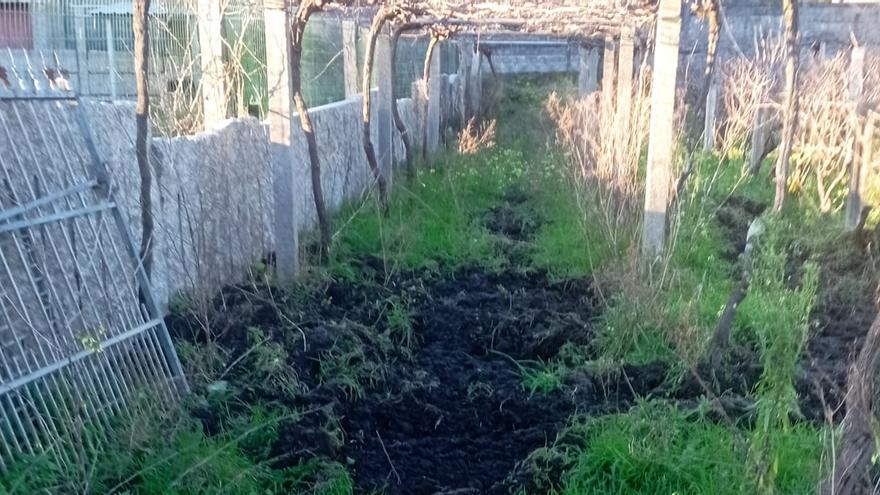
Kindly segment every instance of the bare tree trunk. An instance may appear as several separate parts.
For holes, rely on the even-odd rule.
[[[292,21],[291,52],[290,68],[291,72],[293,98],[302,129],[306,138],[310,162],[311,181],[320,233],[320,256],[323,261],[329,258],[332,241],[332,233],[330,223],[323,196],[320,160],[316,138],[308,109],[302,94],[301,61],[305,28],[310,17],[315,12],[321,10],[323,0],[304,0],[299,6],[296,15]]]
[[[870,492],[870,478],[869,473],[875,448],[875,442],[872,430],[873,406],[875,387],[875,379],[880,363],[880,314],[870,327],[859,355],[849,372],[846,405],[847,414],[843,424],[843,433],[841,449],[834,464],[835,468],[830,478],[824,482],[821,491],[822,495],[858,495]]]
[[[413,181],[416,174],[415,166],[412,154],[412,145],[409,133],[400,115],[397,100],[393,95],[395,88],[395,78],[392,77],[391,85],[392,97],[392,113],[395,125],[400,134],[404,146],[407,176],[408,180]],[[393,71],[396,64],[398,45],[400,36],[404,31],[413,28],[414,24],[405,24],[394,27],[391,39],[391,66]]]
[[[776,168],[776,191],[774,203],[774,210],[778,211],[782,209],[786,194],[793,143],[798,121],[798,72],[799,68],[798,37],[798,0],[783,0],[783,13],[785,24],[785,90],[783,102],[783,129],[781,150]]]
[[[673,194],[672,201],[678,201],[683,192],[688,180],[694,169],[696,162],[693,158],[699,141],[695,138],[701,133],[694,131],[694,127],[705,121],[699,117],[705,117],[708,96],[714,76],[715,70],[718,43],[720,35],[719,9],[718,0],[705,0],[702,13],[708,22],[708,33],[706,63],[704,75],[705,79],[699,95],[696,108],[691,115],[692,122],[688,125],[689,131],[687,137],[688,159],[678,178]]]
[[[488,96],[488,98],[484,98],[481,104],[482,108],[480,110],[481,115],[486,116],[495,111],[496,96],[497,96],[500,86],[500,80],[496,70],[492,56],[492,52],[490,48],[484,46],[480,46],[479,52],[486,58],[488,63],[492,77],[492,85],[491,92]]]
[[[152,180],[149,159],[149,143],[148,139],[149,125],[149,94],[148,73],[149,51],[149,16],[150,0],[134,0],[132,24],[134,39],[134,61],[137,97],[136,108],[136,156],[140,177],[141,226],[142,230],[140,250],[140,255],[146,275],[151,277],[153,260],[152,251],[152,242],[154,231],[154,223],[151,196]]]
[[[718,0],[706,0],[706,17],[708,25],[708,34],[706,64],[704,76],[705,77],[704,84],[701,90],[699,103],[702,107],[704,114],[707,109],[707,99],[714,79],[717,53],[720,34],[719,9]]]
[[[378,187],[380,204],[383,212],[387,212],[388,206],[388,195],[386,178],[382,175],[371,138],[371,84],[376,42],[381,30],[387,21],[404,14],[400,8],[383,6],[379,10],[373,19],[365,53],[363,73],[363,108],[362,118],[363,126],[362,131],[363,147],[367,156],[368,163]]]

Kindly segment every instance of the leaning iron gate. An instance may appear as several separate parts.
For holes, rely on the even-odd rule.
[[[52,456],[53,460],[76,464],[78,454],[95,454],[87,448],[99,445],[111,424],[144,402],[171,401],[187,387],[182,370],[119,207],[114,203],[110,173],[98,156],[81,104],[71,93],[60,71],[0,69],[0,107],[0,470],[28,456]]]

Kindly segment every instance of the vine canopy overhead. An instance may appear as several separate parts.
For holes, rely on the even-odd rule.
[[[375,0],[373,1],[337,2],[357,8],[381,5],[398,6],[419,18],[460,25],[459,32],[476,32],[507,31],[578,38],[597,38],[607,36],[618,36],[622,27],[631,27],[639,31],[651,24],[656,14],[658,0],[431,0]]]

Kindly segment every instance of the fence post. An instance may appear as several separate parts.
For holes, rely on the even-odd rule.
[[[854,142],[855,151],[850,162],[848,193],[847,197],[845,217],[845,226],[848,231],[854,231],[859,227],[863,205],[863,197],[865,177],[864,176],[870,164],[872,148],[873,123],[869,118],[865,125],[864,136],[857,136]],[[857,107],[862,99],[865,73],[864,72],[865,50],[864,46],[856,46],[852,48],[849,72],[849,98]],[[861,145],[857,142],[862,138]]]
[[[206,131],[214,128],[218,123],[226,118],[226,103],[224,81],[222,24],[223,13],[220,0],[198,0],[198,15],[197,20],[200,51],[201,78],[200,83],[202,93],[204,125]]]
[[[108,78],[110,89],[111,100],[117,100],[116,70],[115,49],[115,40],[111,16],[107,16],[105,20],[105,27],[106,45],[108,68]]]
[[[425,155],[429,163],[432,162],[439,146],[440,122],[440,104],[442,87],[441,74],[441,66],[440,45],[438,44],[432,57],[431,58],[429,70],[429,78],[426,97],[425,127],[426,139],[425,145],[427,150]]]
[[[652,259],[663,251],[665,240],[666,216],[668,203],[672,162],[675,145],[674,124],[675,97],[681,27],[681,0],[661,0],[658,12],[654,60],[654,68],[651,101],[651,113],[646,184],[643,233],[643,254]]]
[[[86,12],[84,8],[75,9],[74,18],[75,50],[76,51],[77,69],[78,82],[79,86],[76,90],[77,94],[82,95],[90,95],[91,85],[90,87],[88,55],[86,40],[85,18]]]
[[[710,152],[715,148],[715,130],[717,115],[717,110],[720,90],[717,80],[713,78],[713,80],[710,84],[709,90],[707,95],[705,119],[704,124],[704,134],[703,151]]]
[[[292,85],[290,67],[290,53],[289,12],[283,0],[265,1],[264,13],[268,88],[269,92],[268,107],[269,135],[273,180],[274,214],[274,237],[277,275],[282,282],[292,281],[298,273],[299,266],[298,227],[296,200],[302,203],[301,198],[295,198],[297,189],[294,176],[294,162],[291,131],[292,117],[291,107],[292,97]]]
[[[357,58],[357,40],[358,28],[355,21],[347,20],[342,22],[343,48],[344,84],[345,96],[347,99],[357,95],[360,91],[358,63]]]
[[[579,96],[583,97],[592,93],[598,89],[598,54],[595,47],[579,46],[579,75],[578,80]]]
[[[613,105],[614,97],[613,91],[614,85],[614,80],[616,76],[616,49],[613,38],[609,36],[605,38],[603,57],[602,90]]]
[[[393,182],[393,118],[391,108],[392,91],[391,44],[390,36],[387,32],[383,32],[377,37],[374,58],[374,70],[378,92],[376,100],[377,143],[376,152],[381,171],[386,180],[389,188]]]

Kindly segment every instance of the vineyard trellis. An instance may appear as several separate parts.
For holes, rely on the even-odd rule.
[[[174,401],[187,385],[164,321],[153,299],[146,275],[138,259],[126,223],[113,197],[113,183],[96,152],[82,106],[69,90],[69,84],[55,68],[14,70],[9,78],[14,84],[0,84],[0,200],[0,468],[8,467],[21,455],[51,455],[63,462],[97,444],[116,417],[132,413],[140,399]]]

